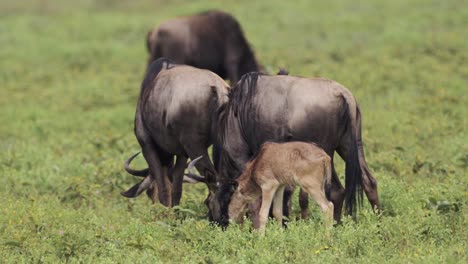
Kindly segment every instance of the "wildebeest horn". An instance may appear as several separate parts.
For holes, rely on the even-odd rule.
[[[201,156],[191,161],[188,166],[189,173],[187,173],[184,175],[191,179],[197,182],[206,182],[206,178],[204,176],[196,174],[196,173],[194,170],[195,163],[200,160],[203,156]]]
[[[143,179],[143,180],[132,187],[126,191],[125,192],[121,192],[121,195],[128,198],[134,198],[138,196],[144,191],[148,189],[151,185],[152,180],[150,176],[148,176]]]
[[[124,166],[125,170],[130,174],[135,176],[144,177],[148,176],[149,174],[149,170],[148,168],[141,170],[135,170],[130,168],[130,164],[133,159],[141,153],[139,152],[137,152],[137,153],[133,155],[125,161]]]

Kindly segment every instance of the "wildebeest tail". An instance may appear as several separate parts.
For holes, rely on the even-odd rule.
[[[152,87],[154,86],[156,77],[160,72],[163,68],[168,69],[172,63],[169,59],[165,58],[159,58],[150,64],[147,69],[144,80],[142,81],[140,95],[140,100],[144,99],[145,98],[147,99]]]
[[[345,114],[343,117],[346,124],[346,130],[350,131],[351,139],[351,143],[348,149],[347,157],[345,167],[345,197],[346,213],[354,216],[356,212],[357,208],[357,203],[362,204],[363,191],[362,188],[362,171],[360,167],[358,155],[358,151],[356,129],[356,111],[351,110],[349,103],[343,95],[342,97],[344,102],[345,108]]]

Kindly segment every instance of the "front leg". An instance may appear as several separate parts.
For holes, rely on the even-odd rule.
[[[262,202],[259,214],[259,231],[262,236],[265,232],[266,224],[268,220],[268,216],[270,208],[272,203],[273,197],[277,189],[277,186],[261,186],[262,190]]]

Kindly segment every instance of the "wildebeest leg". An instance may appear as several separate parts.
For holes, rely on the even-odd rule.
[[[299,203],[301,210],[301,217],[302,219],[306,219],[308,216],[308,209],[309,203],[308,194],[304,189],[300,188],[299,199]]]
[[[285,193],[285,186],[282,186],[278,188],[275,194],[273,202],[273,215],[276,220],[281,224],[283,224],[283,196]]]
[[[345,190],[341,183],[334,167],[333,156],[332,158],[332,174],[331,189],[329,190],[330,196],[330,201],[333,203],[334,207],[334,218],[337,223],[341,223],[341,218],[342,208],[345,196]]]
[[[172,173],[172,202],[173,206],[179,205],[182,194],[182,187],[183,183],[184,171],[186,167],[187,157],[180,155],[178,155],[176,159],[175,167],[173,168]]]
[[[294,191],[294,187],[290,187],[288,186],[284,188],[284,192],[282,201],[283,207],[283,215],[287,218],[289,218],[291,210],[292,204],[292,198]],[[283,219],[282,224],[283,222],[283,227],[287,227],[286,225],[288,221],[289,220]]]
[[[266,186],[261,186],[262,190],[262,202],[259,214],[259,230],[261,234],[264,234],[267,221],[268,221],[268,216],[269,212],[272,202],[273,197],[277,189],[277,186],[274,186],[268,185]]]
[[[157,154],[156,149],[152,143],[151,144],[142,144],[142,151],[145,158],[149,166],[150,172],[151,177],[155,177],[155,181],[153,181],[153,189],[157,189],[157,193],[160,203],[167,207],[172,207],[171,199],[171,195],[170,185],[171,185],[166,173],[163,169],[158,153]],[[153,192],[152,199],[153,203],[156,201],[155,192]]]

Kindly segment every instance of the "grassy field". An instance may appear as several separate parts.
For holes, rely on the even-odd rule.
[[[383,1],[288,1],[280,0],[258,1],[102,1],[0,0],[0,233],[0,263],[342,263],[467,263],[468,235],[467,213],[468,159],[467,113],[468,55],[468,9],[465,1],[405,0]],[[315,205],[309,221],[295,221],[298,214],[297,198],[289,228],[285,230],[271,222],[264,238],[249,231],[249,225],[231,227],[225,232],[209,224],[203,202],[208,189],[202,185],[185,185],[182,203],[179,208],[167,209],[158,204],[152,205],[146,197],[131,200],[120,197],[119,192],[133,185],[138,180],[122,171],[123,160],[140,149],[133,133],[133,117],[147,56],[144,39],[148,29],[166,19],[208,9],[219,8],[232,13],[238,18],[260,61],[271,71],[284,66],[294,75],[327,77],[346,85],[358,99],[363,115],[363,136],[368,163],[378,181],[384,211],[380,222],[366,203],[359,214],[357,224],[349,219],[332,230],[331,238],[325,236],[318,210]],[[146,164],[140,157],[134,166],[142,168]],[[339,175],[343,175],[343,164],[339,164]]]

